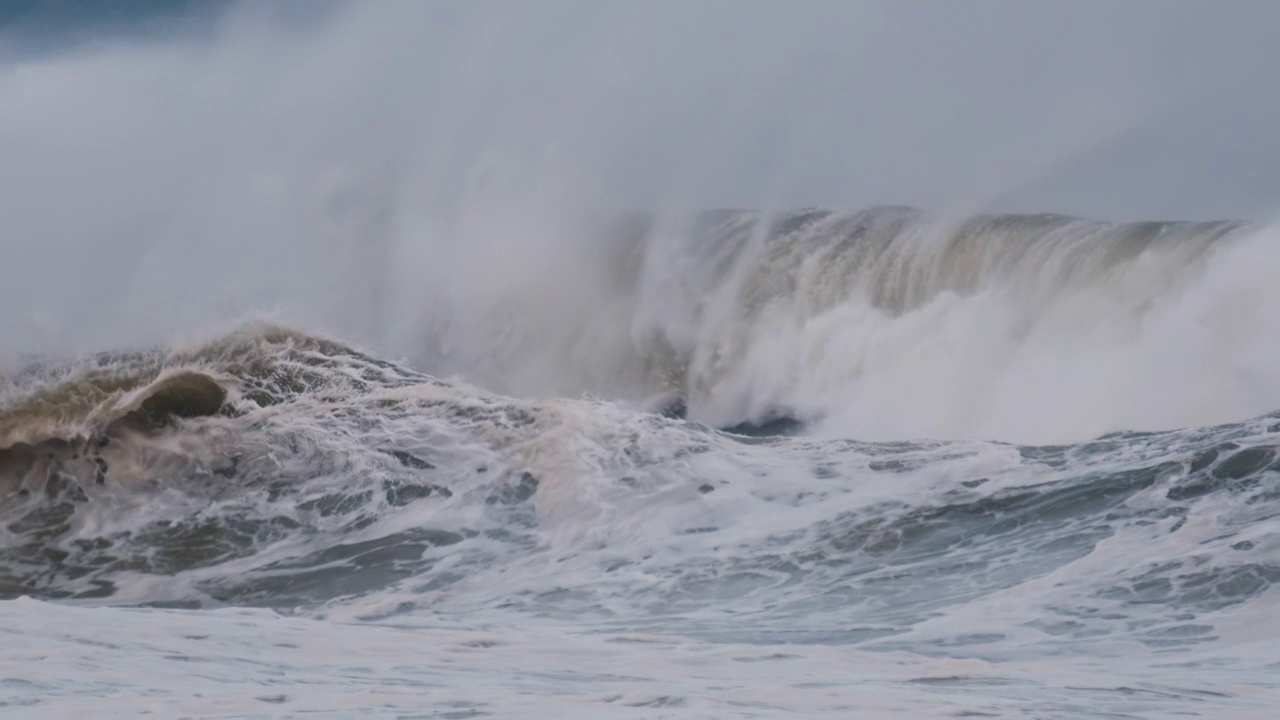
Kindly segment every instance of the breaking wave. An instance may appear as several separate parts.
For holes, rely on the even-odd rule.
[[[457,374],[496,391],[534,398],[583,393],[631,400],[643,407],[680,406],[694,419],[721,427],[793,419],[819,435],[865,439],[990,438],[1026,442],[1077,441],[1112,431],[1165,429],[1228,422],[1280,407],[1280,375],[1268,360],[1279,347],[1263,329],[1280,321],[1280,294],[1265,268],[1277,261],[1269,227],[1237,222],[1101,222],[1051,215],[998,215],[955,220],[892,206],[853,213],[806,211],[773,216],[737,211],[704,213],[688,223],[644,215],[595,234],[591,252],[565,242],[526,262],[514,260],[520,276],[501,275],[481,293],[428,291],[413,353],[419,366],[441,375]]]

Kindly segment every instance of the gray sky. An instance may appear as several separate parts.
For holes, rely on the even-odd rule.
[[[505,3],[365,2],[327,5],[240,3],[197,33],[102,34],[50,50],[0,34],[0,240],[9,261],[0,266],[0,336],[14,349],[126,343],[240,313],[279,307],[309,320],[345,327],[401,244],[442,242],[483,217],[486,229],[524,232],[574,211],[911,204],[947,211],[1050,211],[1116,218],[1270,217],[1280,203],[1280,51],[1273,36],[1280,23],[1280,2],[1246,2],[826,2],[521,0]]]

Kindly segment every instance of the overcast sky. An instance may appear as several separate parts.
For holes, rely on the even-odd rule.
[[[1269,217],[1280,205],[1279,3],[1136,0],[1121,2],[894,2],[606,1],[230,3],[189,23],[192,3],[133,2],[125,15],[80,14],[82,4],[33,2],[36,12],[0,14],[0,205],[6,261],[0,269],[0,337],[30,347],[38,334],[99,344],[104,315],[132,314],[143,325],[179,324],[302,297],[367,256],[350,248],[372,236],[448,234],[466,216],[503,214],[517,228],[565,211],[910,204],[946,211],[1051,211],[1121,219]],[[207,284],[207,298],[177,302],[195,278]],[[199,274],[219,267],[218,284]]]

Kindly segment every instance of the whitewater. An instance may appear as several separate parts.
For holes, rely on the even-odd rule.
[[[48,717],[98,714],[105,698],[124,716],[138,712],[271,717],[312,712],[379,715],[786,717],[805,712],[905,715],[1006,714],[1157,717],[1183,712],[1265,717],[1277,706],[1274,641],[1263,632],[1275,607],[1280,415],[1250,416],[1274,401],[1277,376],[1245,363],[1257,336],[1219,337],[1228,322],[1264,325],[1280,304],[1264,271],[1266,229],[1231,223],[1114,225],[1054,217],[982,217],[940,225],[911,210],[888,208],[845,214],[708,213],[679,235],[648,222],[612,256],[631,346],[598,372],[631,396],[513,397],[376,358],[329,339],[257,322],[200,343],[66,359],[30,358],[6,376],[0,438],[5,497],[6,685],[10,708]],[[1079,378],[1089,356],[1123,354],[1162,373],[1151,386],[1136,378],[1082,426],[1056,388],[1019,394],[1023,382],[1109,389],[1106,378]],[[974,438],[995,427],[1016,434],[1110,433],[1054,446]],[[529,338],[513,328],[475,376],[540,358],[503,355]],[[963,373],[969,355],[1005,370],[933,387],[940,367]],[[585,338],[542,336],[540,351],[569,363]],[[1216,404],[1169,390],[1212,372]],[[930,394],[897,414],[875,392]],[[448,361],[472,362],[462,345]],[[963,411],[971,425],[945,423]]]
[[[0,479],[0,716],[20,718],[186,717],[553,718],[1277,718],[1280,709],[1280,283],[1280,229],[1266,209],[1237,213],[1228,201],[1148,213],[1162,188],[1121,179],[1126,138],[1158,138],[1130,109],[1182,122],[1200,107],[1169,104],[1132,56],[1167,57],[1144,27],[1177,28],[1168,14],[1042,10],[983,12],[835,3],[814,10],[727,5],[371,4],[229,4],[190,21],[50,48],[0,27]],[[1100,147],[1110,164],[1087,183],[1053,185],[1033,202],[1007,194]],[[1214,41],[1214,14],[1179,48],[1209,80],[1246,41]],[[1062,33],[1028,33],[1051,57],[1028,88],[1015,82],[1037,53],[994,43],[1040,27],[1041,11]],[[1241,127],[1248,106],[1210,104],[1215,139]],[[1219,200],[1247,196],[1221,176]],[[1085,202],[1095,182],[1116,205]]]

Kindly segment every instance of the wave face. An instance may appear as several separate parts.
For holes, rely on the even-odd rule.
[[[360,656],[343,676],[368,687],[417,688],[416,667],[462,683],[468,672],[555,694],[569,676],[585,702],[721,712],[747,701],[733,683],[745,673],[771,696],[758,713],[780,717],[806,708],[838,713],[832,702],[855,689],[839,677],[795,687],[776,684],[791,671],[824,678],[823,666],[867,669],[859,681],[886,713],[991,712],[1011,698],[1048,715],[1186,711],[1206,702],[1245,715],[1274,707],[1273,650],[1249,631],[1270,617],[1280,576],[1280,414],[1202,429],[1116,434],[1069,446],[1022,446],[982,441],[884,442],[737,435],[600,400],[517,400],[434,378],[324,339],[257,325],[197,346],[34,363],[10,378],[0,409],[0,427],[41,428],[8,436],[1,457],[0,596],[62,603],[3,603],[18,643],[28,624],[68,627],[66,662],[105,667],[201,654],[209,632],[259,646],[255,662],[287,668],[292,678],[329,676],[318,658]],[[973,280],[976,270],[943,249],[918,286],[865,299],[888,316],[904,316]],[[1128,228],[1103,253],[1092,244],[1058,280],[1105,274],[1139,256],[1150,237]],[[719,671],[748,663],[710,695],[663,673],[672,652],[691,652]],[[386,695],[385,708],[448,706],[501,716],[529,701],[495,688],[488,707],[452,698]],[[296,711],[339,707],[338,698],[291,688],[260,696]],[[72,711],[85,692],[45,692],[38,678],[16,689],[20,700]],[[717,251],[789,260],[777,235],[757,249],[735,229]],[[876,272],[823,263],[831,275],[893,273],[892,241],[863,250],[885,261]],[[1226,228],[1174,227],[1191,255]],[[742,279],[760,301],[747,315],[797,291]],[[120,624],[156,629],[157,642],[113,636]],[[42,481],[34,485],[19,452],[43,454]],[[848,232],[798,236],[858,239],[849,219],[825,218]],[[268,614],[226,611],[253,606],[300,617],[288,623]],[[1023,220],[1065,230],[1071,220]],[[1037,670],[1033,658],[1052,658],[1055,671]],[[1016,264],[981,271],[1018,275]],[[216,672],[240,676],[227,658]],[[36,677],[11,663],[12,677]],[[644,684],[675,688],[655,696]]]
[[[852,213],[805,211],[772,216],[738,211],[703,213],[690,222],[640,216],[592,235],[606,251],[560,246],[543,258],[520,264],[527,274],[486,288],[484,295],[432,297],[418,345],[418,364],[434,372],[460,375],[503,392],[532,397],[582,393],[653,403],[682,401],[691,419],[722,427],[793,418],[818,435],[864,439],[983,438],[1025,442],[1079,441],[1112,431],[1165,429],[1234,421],[1280,407],[1280,373],[1268,359],[1279,349],[1272,335],[1256,331],[1280,323],[1280,294],[1265,268],[1278,261],[1269,227],[1230,222],[1149,222],[1120,224],[1049,215],[991,215],[955,220],[891,206]]]

